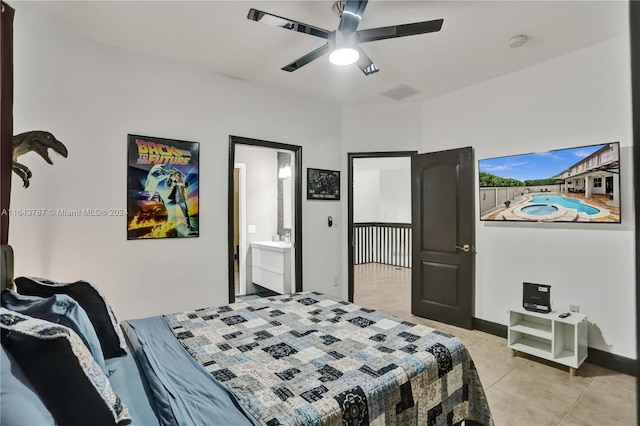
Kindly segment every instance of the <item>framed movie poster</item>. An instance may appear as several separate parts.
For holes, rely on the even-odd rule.
[[[199,237],[199,214],[199,143],[128,134],[127,201],[127,236],[128,240],[166,238]]]
[[[307,200],[340,200],[340,171],[307,168]]]

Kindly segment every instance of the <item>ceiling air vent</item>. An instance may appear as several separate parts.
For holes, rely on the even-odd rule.
[[[402,84],[401,85],[381,93],[379,94],[381,95],[398,101],[420,92],[419,90],[410,87]]]

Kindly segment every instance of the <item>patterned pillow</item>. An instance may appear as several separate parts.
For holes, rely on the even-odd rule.
[[[43,297],[50,297],[56,294],[65,294],[75,299],[82,308],[86,311],[100,341],[103,354],[105,359],[126,354],[126,344],[121,330],[110,306],[100,292],[91,283],[84,281],[78,281],[71,283],[61,283],[42,278],[30,277],[19,277],[14,280],[18,293],[28,295]]]
[[[52,322],[68,327],[75,331],[83,341],[104,373],[109,375],[105,362],[100,343],[93,326],[83,308],[70,296],[59,294],[46,298],[35,296],[21,295],[6,288],[0,295],[1,306],[10,310],[18,312],[28,316]]]
[[[84,424],[99,425],[123,425],[128,424],[132,421],[127,407],[112,389],[109,380],[103,373],[78,335],[72,330],[63,326],[24,315],[4,308],[0,308],[0,327],[3,347],[14,357],[59,425],[80,425]]]

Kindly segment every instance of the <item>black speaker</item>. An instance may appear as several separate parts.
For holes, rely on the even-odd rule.
[[[551,286],[549,285],[531,283],[523,282],[523,307],[527,310],[536,312],[547,313],[551,312],[551,303],[550,292]]]

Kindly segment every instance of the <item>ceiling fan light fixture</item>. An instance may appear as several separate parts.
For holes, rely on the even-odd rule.
[[[328,43],[330,50],[329,61],[334,64],[342,66],[346,65],[350,65],[354,63],[358,60],[360,55],[357,47],[357,41],[355,33],[349,32],[338,31],[331,34],[328,39]]]
[[[380,71],[365,51],[360,48],[359,44],[376,41],[436,32],[440,31],[444,20],[440,19],[399,25],[357,30],[364,13],[368,0],[339,0],[331,6],[340,19],[337,30],[331,31],[255,9],[250,8],[247,19],[281,27],[285,29],[325,39],[326,43],[281,68],[283,71],[292,72],[321,57],[327,53],[330,57],[330,62],[340,66],[354,64],[366,75],[371,75]]]
[[[337,48],[331,52],[329,58],[331,63],[342,66],[346,65],[350,65],[356,62],[359,58],[359,52],[355,48],[346,46],[344,47]]]

